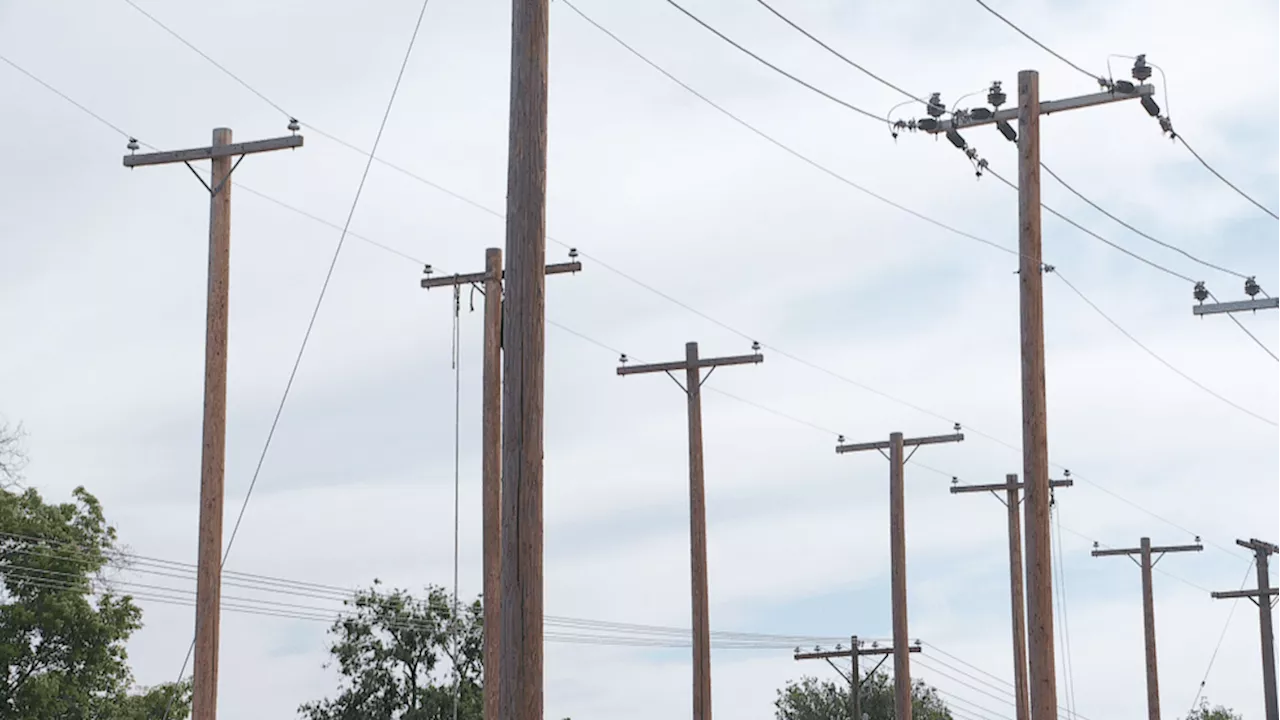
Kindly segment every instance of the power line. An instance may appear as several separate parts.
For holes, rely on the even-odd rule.
[[[1046,211],[1083,232],[1113,248],[1159,271],[1194,285],[1197,281],[1187,276],[1137,254],[1085,227],[1046,204],[1042,203],[1041,207]],[[1016,191],[1018,186],[1001,175],[988,165],[984,171]]]
[[[1132,342],[1153,358],[1182,378],[1218,400],[1246,414],[1272,426],[1277,426],[1277,422],[1256,413],[1230,400],[1209,388],[1173,365],[1143,343],[1120,325],[1102,310],[1086,296],[1059,271],[1053,273],[1073,292],[1105,320]]]
[[[704,95],[649,59],[606,28],[592,19],[567,0],[561,1],[576,14],[612,39],[634,56],[716,110],[762,139],[834,179],[892,207],[946,231],[1016,256],[1017,251],[943,223],[866,188],[839,174],[755,127]],[[772,351],[797,363],[849,385],[950,424],[956,420],[865,384],[774,346],[770,345]],[[474,200],[399,166],[377,157],[342,139],[324,133],[308,124],[310,130],[386,166],[496,218],[504,218],[503,214]],[[622,278],[667,300],[708,321],[745,339],[753,337],[584,252],[583,256]],[[1077,473],[1075,478],[1172,527],[1190,533],[1186,528]],[[237,184],[246,190],[278,205],[315,221],[335,228],[339,226],[263,193]],[[1020,452],[1019,446],[971,426],[966,426],[966,431],[1013,451]],[[21,68],[17,68],[76,107],[113,129],[119,129]],[[347,230],[348,235],[420,264],[424,261],[371,239]],[[601,347],[612,349],[564,325],[548,320],[549,324]],[[1231,555],[1239,555],[1233,549],[1210,540],[1206,543]],[[566,247],[570,245],[548,235],[549,240]],[[1053,462],[1059,470],[1066,467]]]
[[[138,588],[140,592],[127,594],[144,600],[158,598],[188,602],[194,601],[194,590],[126,581],[97,580],[81,576],[0,562],[0,574],[13,582],[56,590],[80,590],[97,594],[114,593],[115,589]],[[563,635],[569,630],[577,630],[575,637],[653,642],[678,642],[690,636],[690,629],[549,616],[545,616],[545,623]],[[254,609],[302,619],[334,619],[351,615],[351,611],[248,597],[226,596],[229,609]],[[795,636],[759,633],[713,631],[712,637],[721,645],[748,648],[790,649],[799,644],[838,642],[839,638],[816,636]],[[395,627],[414,628],[432,628],[431,624],[420,621],[407,620],[395,623]],[[436,609],[451,610],[451,604],[443,601]],[[344,604],[354,599],[354,594]]]
[[[1037,46],[1082,74],[1097,82],[1105,88],[1107,81],[1076,64],[1038,40],[998,12],[982,0],[975,0],[980,6]]]
[[[1181,248],[1158,239],[1126,222],[1100,206],[1077,190],[1046,165],[1042,162],[1040,167],[1066,189],[1099,212],[1136,234],[1156,244],[1179,253],[1189,259],[1204,266],[1245,280],[1250,276],[1218,265],[1195,256]]]
[[[928,106],[930,102],[905,90],[850,59],[821,40],[787,17],[764,0],[755,0],[762,6],[791,27],[841,60],[874,80],[912,100],[916,101]]]
[[[17,71],[87,114],[125,138],[131,138],[130,134],[94,112],[35,75],[15,63],[7,57],[0,55],[0,61],[4,62]]]
[[[1195,710],[1206,686],[1207,680],[1221,648],[1240,598],[1236,597],[1232,602],[1221,632],[1213,650],[1207,667],[1188,712],[1188,717]],[[1255,560],[1251,560],[1240,585],[1242,591],[1254,569]]]
[[[1050,508],[1057,526],[1056,531],[1050,538],[1051,549],[1057,556],[1052,563],[1057,576],[1054,589],[1058,599],[1058,604],[1062,620],[1059,630],[1063,647],[1062,662],[1068,712],[1072,718],[1077,718],[1073,665],[1070,640],[1069,617],[1067,606],[1067,591],[1065,577],[1065,565],[1061,541],[1060,507],[1053,503]]]
[[[1276,212],[1272,211],[1239,188],[1214,168],[1198,153],[1186,142],[1184,137],[1180,134],[1175,134],[1175,138],[1207,169],[1216,177],[1241,196],[1273,218],[1280,219]]]
[[[974,0],[990,13],[1027,39],[1072,68],[1096,81],[1104,88],[1113,85],[1109,79],[1096,76],[1047,46],[1025,31],[989,6],[984,0]],[[1273,218],[1280,221],[1280,215],[1263,205],[1230,181],[1212,166],[1190,146],[1180,134],[1170,132],[1174,139],[1178,141],[1208,170],[1216,177],[1242,197]],[[1167,86],[1165,94],[1167,106]]]
[[[249,91],[287,117],[293,118],[292,115],[224,66],[219,63],[181,35],[139,6],[132,0],[123,0],[123,1],[174,38],[199,55]]]
[[[1016,251],[998,243],[964,231],[930,217],[879,194],[855,182],[794,149],[738,116],[683,81],[644,55],[579,9],[569,0],[561,0],[563,4],[585,21],[607,36],[638,59],[731,120],[762,139],[834,179],[852,188],[887,205],[946,231],[1004,252],[1016,255]],[[707,317],[713,322],[747,339],[753,339],[748,335]],[[779,352],[776,347],[771,347],[775,352]]]
[[[357,589],[267,575],[228,571],[223,574],[231,577],[253,579],[239,587],[268,593],[333,601],[349,601],[361,593]],[[97,565],[97,560],[88,554],[98,550],[93,547],[66,541],[0,531],[0,540],[44,546],[40,550],[20,547],[0,548],[0,558],[9,555],[57,560],[85,566]],[[192,581],[198,565],[188,563],[114,550],[108,553],[111,558],[110,567],[119,572],[161,576]],[[642,632],[651,634],[686,635],[692,631],[686,628],[621,622],[553,615],[545,615],[545,621],[550,625],[588,627],[605,630]],[[834,644],[848,639],[834,636],[794,635],[728,631],[712,631],[712,635],[727,639],[775,641],[790,644]],[[151,569],[152,566],[188,573],[182,576]],[[328,591],[327,595],[307,594],[313,588]],[[69,573],[36,569],[40,572],[71,576]],[[15,565],[9,560],[8,567],[26,567]],[[887,638],[865,638],[869,640],[887,640]],[[0,559],[0,567],[5,567],[6,561]]]
[[[1017,251],[981,237],[965,232],[929,217],[865,188],[790,147],[731,112],[656,63],[579,9],[569,0],[562,0],[562,4],[635,57],[711,107],[757,136],[827,175],[888,205],[952,233],[1016,256]],[[775,353],[847,384],[948,423],[956,422],[955,418],[943,415],[855,380],[769,344],[764,344]],[[637,279],[603,263],[598,257],[591,260],[628,280],[745,339],[753,337]],[[1185,527],[1077,473],[1075,478],[1144,513],[1153,518],[1189,534],[1194,534]],[[966,424],[966,431],[1017,452],[1021,451],[1020,447]],[[446,193],[495,217],[502,218],[501,214],[475,201],[445,189]],[[1228,554],[1238,556],[1236,550],[1211,541],[1207,543]],[[439,184],[423,180],[429,186],[439,189]],[[1059,469],[1067,469],[1063,464],[1051,463]],[[567,247],[565,243],[548,236],[551,240]]]
[[[810,84],[770,63],[725,35],[681,6],[673,0],[667,2],[714,34],[768,67],[780,73],[825,98],[874,120],[888,123],[886,119],[858,108]],[[1110,246],[1154,268],[1194,284],[1195,281],[1124,248],[1083,227],[1076,222],[1046,205],[1041,204],[1045,210]],[[915,96],[882,79],[866,70],[804,30],[761,0],[757,0],[776,15],[828,51],[867,74],[885,83],[914,100],[919,100]],[[990,172],[1006,183],[1010,183],[993,171]],[[579,15],[583,14],[573,8]]]
[[[698,17],[673,0],[665,0],[672,6],[704,28],[735,48],[754,59],[758,62],[798,84],[854,112],[879,122],[887,122],[886,118],[853,105],[809,83],[771,63],[732,39],[714,27]]]

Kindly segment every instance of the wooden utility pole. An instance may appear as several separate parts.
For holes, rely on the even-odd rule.
[[[486,250],[486,268],[484,273],[431,277],[431,265],[425,268],[426,276],[420,281],[423,289],[448,286],[459,288],[463,285],[483,285],[484,303],[484,334],[482,394],[482,454],[483,612],[483,670],[485,678],[483,712],[484,720],[497,720],[499,703],[501,642],[501,550],[502,370],[503,288],[502,249],[490,248]],[[576,249],[570,248],[570,263],[546,265],[545,274],[575,273],[581,270]]]
[[[246,155],[303,146],[303,136],[294,135],[233,145],[231,129],[213,129],[211,146],[185,150],[135,154],[140,144],[131,137],[128,144],[131,153],[123,158],[124,167],[185,163],[210,194],[209,252],[207,286],[205,365],[200,504],[198,536],[198,563],[192,707],[192,720],[212,720],[216,718],[218,668],[225,456],[228,325],[229,315],[231,174]],[[190,162],[211,159],[211,179],[207,184]],[[299,128],[297,121],[291,118],[288,128],[296,133]]]
[[[1016,720],[1029,720],[1030,714],[1027,673],[1027,647],[1025,611],[1020,494],[1023,484],[1019,482],[1017,474],[1007,474],[1005,484],[961,486],[955,478],[949,492],[954,494],[984,492],[990,492],[1006,506],[1009,539],[1010,583],[1016,711]],[[1050,488],[1073,486],[1072,479],[1050,480]],[[1006,492],[1003,498],[998,492],[1002,490]]]
[[[1152,573],[1153,568],[1166,553],[1179,552],[1199,552],[1204,550],[1197,537],[1195,545],[1169,546],[1152,547],[1149,537],[1141,537],[1139,548],[1119,549],[1095,549],[1091,552],[1094,557],[1113,556],[1138,556],[1142,578],[1147,700],[1149,720],[1160,720],[1159,695]],[[1153,560],[1153,554],[1159,554]]]
[[[544,405],[546,200],[548,96],[548,46],[549,0],[512,0],[512,33],[506,233],[506,292],[503,335],[502,551],[501,644],[499,717],[505,720],[543,720],[544,587],[543,560],[543,419]]]
[[[904,457],[904,447],[913,447],[912,454],[921,446],[925,445],[963,441],[964,437],[957,423],[955,434],[904,439],[903,433],[893,432],[888,441],[852,444],[844,444],[844,437],[840,437],[836,450],[838,454],[871,450],[876,450],[882,453],[888,448],[890,465],[890,536],[895,695],[895,711],[897,720],[911,720],[912,714],[907,604],[904,480],[905,465],[910,456]]]
[[[843,650],[838,645],[834,651],[825,651],[818,648],[811,652],[801,652],[798,648],[793,656],[796,661],[821,659],[825,661],[850,683],[850,707],[852,720],[862,720],[861,703],[862,696],[861,683],[860,658],[864,656],[881,656],[879,663],[866,676],[871,677],[894,651],[893,648],[881,648],[877,645],[866,647],[855,634],[851,639],[850,650]],[[849,657],[852,662],[851,673],[845,677],[842,670],[832,662],[832,658],[844,658]],[[916,653],[922,651],[919,643],[909,646],[909,652]]]
[[[700,371],[709,367],[708,378],[715,368],[722,366],[762,363],[759,343],[752,343],[753,354],[700,359],[697,342],[688,342],[686,346],[686,358],[682,361],[629,366],[627,355],[622,355],[617,372],[619,376],[660,372],[666,373],[686,394],[688,408],[691,578],[693,669],[693,720],[712,720],[709,604],[705,496],[700,387],[705,380]],[[685,383],[681,384],[674,371],[685,371]]]
[[[1280,720],[1280,702],[1278,704],[1274,631],[1272,617],[1272,600],[1280,591],[1270,586],[1268,565],[1270,555],[1280,552],[1278,545],[1255,539],[1236,541],[1237,545],[1252,550],[1255,554],[1255,564],[1257,575],[1257,585],[1255,589],[1210,593],[1214,599],[1248,598],[1259,607],[1259,612],[1266,720]]]
[[[953,143],[963,142],[957,131],[971,127],[995,124],[1004,136],[1018,143],[1019,251],[1023,464],[1026,493],[1026,559],[1028,622],[1029,701],[1033,720],[1055,720],[1057,716],[1047,435],[1042,273],[1046,271],[1041,254],[1040,149],[1040,116],[1137,98],[1153,117],[1161,112],[1152,97],[1155,87],[1144,83],[1151,71],[1142,59],[1135,61],[1133,76],[1137,83],[1099,79],[1103,92],[1051,101],[1040,102],[1037,71],[1027,69],[1018,73],[1018,108],[999,110],[1006,96],[995,83],[987,99],[995,109],[959,110],[946,120],[928,118],[917,122],[917,129],[933,134],[947,134]],[[1017,119],[1016,131],[1009,123]]]

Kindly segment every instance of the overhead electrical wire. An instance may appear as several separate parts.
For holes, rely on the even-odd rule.
[[[1211,389],[1178,368],[1143,343],[1107,314],[1085,295],[1059,271],[1055,270],[1054,275],[1075,294],[1113,327],[1137,346],[1168,369],[1198,388],[1227,405],[1260,421],[1272,426],[1278,426],[1277,422],[1259,414],[1240,405]]]
[[[738,43],[673,0],[666,0],[667,3],[722,40],[779,74],[808,89],[854,112],[879,122],[887,122],[886,118],[853,105],[805,81],[797,76],[786,71]]]
[[[1066,189],[1095,209],[1136,234],[1161,246],[1179,253],[1199,264],[1244,279],[1251,279],[1246,275],[1201,259],[1177,246],[1164,242],[1122,220],[1077,190],[1042,162],[1041,167]],[[905,90],[852,60],[806,30],[763,0],[755,0],[784,22],[836,57],[869,77],[912,100],[929,106],[929,102]],[[1042,203],[1042,207],[1078,228],[1118,250],[1166,272],[1171,272],[1085,229]],[[1280,359],[1233,315],[1229,315],[1231,320],[1256,344],[1275,360]],[[1153,65],[1160,73],[1164,77],[1164,70]],[[1165,101],[1168,110],[1166,78]],[[1187,279],[1184,275],[1179,278]]]
[[[1209,268],[1243,279],[1249,279],[1248,275],[1213,263],[1202,259],[1177,246],[1165,242],[1139,229],[1108,211],[1089,198],[1082,194],[1055,172],[1042,162],[1040,167],[1066,189],[1091,207],[1132,232],[1156,244],[1176,252],[1197,263]]]
[[[1054,502],[1051,489],[1051,504],[1050,512],[1056,526],[1050,526],[1050,550],[1054,556],[1051,563],[1053,574],[1054,595],[1057,602],[1057,611],[1062,621],[1056,624],[1062,651],[1057,653],[1060,661],[1063,674],[1063,684],[1069,717],[1076,718],[1076,708],[1073,667],[1070,638],[1069,615],[1067,608],[1067,593],[1065,577],[1065,560],[1061,543],[1060,507]]]
[[[983,0],[975,0],[981,7],[1027,39],[1045,51],[1090,79],[1101,83],[1104,79],[1090,72],[1052,49],[1034,37],[991,7]]]
[[[1230,188],[1254,205],[1273,218],[1280,220],[1280,215],[1263,205],[1230,181],[1211,165],[1187,143],[1182,134],[1175,134],[1175,138],[1179,142],[1191,153],[1195,159],[1215,176]]]
[[[1190,706],[1187,717],[1191,716],[1196,709],[1205,689],[1207,681],[1226,636],[1233,616],[1241,598],[1237,597],[1232,600],[1229,609],[1228,614],[1213,650],[1204,674],[1199,684],[1194,698]],[[1254,570],[1256,560],[1252,560],[1246,570],[1239,589],[1244,590],[1250,576]]]
[[[906,207],[853,182],[765,133],[711,100],[652,61],[584,13],[567,0],[562,0],[562,4],[649,66],[749,131],[825,174],[890,206],[950,232],[1017,256],[1016,251],[994,242],[960,230]],[[832,378],[932,417],[952,423],[956,420],[855,380],[774,346],[769,346],[773,352]],[[345,141],[330,136],[338,143],[497,218],[504,218],[503,214],[463,195],[384,160]],[[583,256],[625,279],[745,339],[751,336],[605,263],[601,259],[582,252]],[[1092,486],[1120,501],[1158,520],[1188,533],[1186,528],[1099,484],[1083,477],[1077,472],[1076,479]],[[966,426],[966,431],[1017,452],[1020,447],[972,426]],[[313,215],[256,191],[250,191],[279,205],[323,224],[334,225]],[[352,236],[408,259],[412,257],[391,247],[348,232]],[[1238,555],[1233,549],[1210,540],[1208,544],[1229,554]],[[581,334],[552,321],[547,323],[584,338]],[[115,127],[91,112],[87,113],[118,131]],[[565,243],[548,235],[549,240],[569,248]],[[70,101],[73,105],[87,112],[83,105]],[[55,94],[69,100],[64,94],[54,90]],[[314,132],[316,128],[308,123],[307,128]],[[1059,470],[1065,466],[1052,462]],[[47,89],[52,87],[40,81]]]
[[[847,64],[883,85],[911,99],[928,106],[930,101],[921,98],[903,89],[897,85],[873,72],[847,57],[793,21],[764,0],[755,1],[785,23]]]
[[[1107,87],[1111,80],[1093,74],[1052,49],[1037,39],[988,5],[984,0],[974,0],[982,7],[1025,38],[1072,68],[1098,82],[1101,86]],[[1182,144],[1202,166],[1239,195],[1274,219],[1280,220],[1280,215],[1265,206],[1234,184],[1212,166],[1187,143],[1180,133],[1171,133],[1174,139]],[[1167,87],[1167,77],[1164,81]]]

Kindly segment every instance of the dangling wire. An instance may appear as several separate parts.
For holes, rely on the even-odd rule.
[[[1071,652],[1069,622],[1067,608],[1067,592],[1065,577],[1065,564],[1061,542],[1060,506],[1053,502],[1051,494],[1051,513],[1055,526],[1051,528],[1051,553],[1057,556],[1052,559],[1052,566],[1056,568],[1055,593],[1061,620],[1058,624],[1059,636],[1062,651],[1059,655],[1062,667],[1065,693],[1065,707],[1061,708],[1066,711],[1068,718],[1077,718],[1074,688],[1074,676]]]
[[[451,636],[455,682],[452,713],[453,720],[457,720],[461,687],[461,680],[458,633],[459,629],[459,551],[460,525],[460,320],[460,286],[454,285],[451,364],[455,377],[454,472],[455,477],[453,577],[452,602],[452,621]]]

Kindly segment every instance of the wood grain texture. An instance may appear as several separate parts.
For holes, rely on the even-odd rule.
[[[686,385],[688,406],[690,527],[693,681],[693,720],[712,720],[710,651],[709,594],[704,466],[700,393],[701,375],[697,342],[688,342],[686,346]]]
[[[501,549],[502,377],[502,251],[496,247],[486,250],[482,387],[482,481],[483,629],[483,671],[484,679],[483,720],[496,720],[498,713],[500,680],[501,614]]]
[[[1255,551],[1258,595],[1256,599],[1259,607],[1266,720],[1280,720],[1280,703],[1277,698],[1276,657],[1269,575],[1269,555],[1274,548],[1265,547],[1262,543],[1255,542],[1252,547]]]
[[[211,196],[207,290],[204,405],[199,521],[196,614],[196,640],[194,654],[192,720],[216,720],[217,706],[225,456],[230,254],[230,205],[232,184],[225,181],[232,169],[232,156],[222,155],[213,159],[211,186],[220,189],[216,195]],[[232,144],[231,129],[220,128],[213,131],[212,145],[216,148]]]
[[[1041,241],[1039,102],[1038,72],[1027,70],[1018,73],[1018,125],[1019,253],[1023,475],[1026,492],[1025,542],[1028,619],[1029,698],[1032,720],[1055,720],[1058,714],[1056,689],[1046,410]]]
[[[544,666],[543,477],[546,209],[549,0],[513,0],[505,275],[502,435],[503,439],[502,471],[501,652],[499,680],[499,717],[505,720],[542,720]]]
[[[898,720],[912,720],[910,659],[907,602],[904,465],[904,440],[902,432],[893,432],[890,437],[889,449],[890,471],[890,537],[893,642],[894,646],[895,716]]]
[[[1152,573],[1152,551],[1150,539],[1143,536],[1140,540],[1140,562],[1142,581],[1144,644],[1145,652],[1147,703],[1149,720],[1160,720],[1160,711],[1157,654],[1156,645],[1156,632],[1154,614],[1154,597]]]
[[[1020,490],[1016,473],[1006,476],[1006,500],[1008,521],[1012,631],[1015,686],[1015,707],[1017,720],[1029,720],[1029,706],[1027,668],[1027,647],[1022,542]]]

